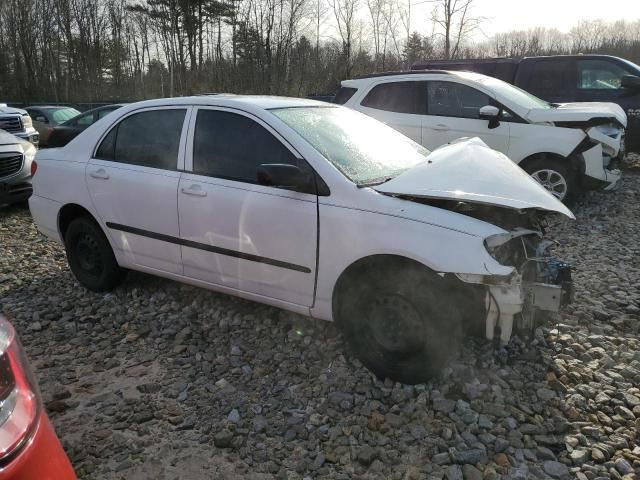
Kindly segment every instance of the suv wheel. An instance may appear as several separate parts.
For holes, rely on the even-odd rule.
[[[87,288],[93,291],[104,291],[113,289],[123,281],[126,275],[126,271],[118,266],[112,249],[106,237],[99,226],[91,219],[87,217],[78,217],[71,222],[65,234],[65,248],[69,265],[71,270],[78,281]]]
[[[542,185],[546,189],[559,200],[565,203],[569,202],[575,197],[576,191],[576,186],[575,177],[570,167],[555,160],[549,159],[545,157],[532,160],[525,165],[524,170],[528,172],[532,178]]]

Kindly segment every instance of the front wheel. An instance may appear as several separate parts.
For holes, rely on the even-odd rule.
[[[358,273],[340,285],[334,304],[334,316],[352,350],[366,367],[379,377],[386,377],[408,384],[424,382],[438,373],[456,351],[461,337],[460,317],[443,279],[415,262],[395,260],[391,262],[374,262],[359,269]]]
[[[127,271],[119,267],[116,260],[112,249],[106,237],[97,223],[88,217],[78,217],[71,222],[65,234],[65,248],[70,269],[78,281],[88,289],[99,292],[113,289],[123,281]]]
[[[555,160],[545,157],[541,157],[528,162],[523,169],[535,180],[559,200],[565,203],[569,202],[577,195],[577,182],[570,166],[560,160]]]

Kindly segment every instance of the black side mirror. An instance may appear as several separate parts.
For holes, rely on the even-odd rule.
[[[640,76],[628,75],[626,75],[621,78],[621,86],[622,88],[633,89],[640,89]]]
[[[258,167],[257,174],[257,180],[259,185],[270,186],[289,189],[307,193],[312,193],[313,190],[312,177],[311,173],[304,172],[296,166],[288,164],[263,164]]]

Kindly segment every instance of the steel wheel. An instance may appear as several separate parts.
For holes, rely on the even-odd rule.
[[[566,197],[568,190],[568,184],[566,179],[562,174],[557,171],[549,169],[541,169],[531,173],[531,177],[534,179],[557,198],[562,201]]]

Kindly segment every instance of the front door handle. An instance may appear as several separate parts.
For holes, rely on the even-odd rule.
[[[90,171],[90,176],[97,179],[101,179],[105,180],[109,179],[109,176],[105,169],[101,168],[98,169],[91,172]]]
[[[183,187],[181,188],[181,192],[184,194],[203,197],[207,196],[207,192],[203,190],[201,186],[197,184],[194,184],[187,188]]]
[[[437,124],[431,127],[433,130],[442,131],[446,131],[450,130],[450,127],[448,125],[442,124]]]

